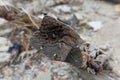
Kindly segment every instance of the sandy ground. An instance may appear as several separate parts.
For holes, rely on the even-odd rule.
[[[96,0],[84,0],[84,2],[82,6],[80,5],[77,6],[81,8],[82,9],[80,9],[75,12],[71,12],[73,13],[68,14],[68,17],[73,14],[77,13],[85,17],[83,18],[86,19],[89,21],[98,21],[102,22],[103,27],[99,30],[97,32],[93,32],[93,30],[91,31],[87,30],[82,33],[82,35],[80,32],[80,35],[84,37],[85,40],[89,42],[93,45],[95,46],[95,45],[97,46],[106,44],[110,44],[113,48],[113,53],[111,57],[111,64],[113,67],[114,72],[120,77],[120,54],[119,56],[120,48],[119,50],[120,45],[119,41],[120,39],[119,34],[120,36],[120,29],[119,25],[120,27],[120,21],[119,23],[120,18],[120,14],[115,11],[115,4],[108,2]],[[48,72],[45,76],[44,74],[46,73],[43,74],[42,75],[40,71],[39,71],[41,76],[45,77],[45,78],[41,80],[45,80],[46,79],[46,75],[50,76],[51,74],[51,72]],[[77,80],[78,75],[75,76],[72,74],[75,78],[74,79],[72,78],[68,80]],[[64,17],[67,17],[66,15],[62,14],[58,16]],[[85,78],[87,77],[83,75],[85,74],[82,75],[80,75],[86,79],[82,79],[85,80],[89,80]],[[61,69],[57,71],[62,71],[62,70],[64,71],[64,69],[59,68]],[[102,80],[101,79],[102,76],[98,76],[101,78],[98,80]],[[117,80],[115,79],[107,79],[110,80]],[[96,80],[95,78],[91,78],[90,80],[92,79]],[[116,79],[119,80],[120,80],[120,78]],[[31,73],[32,73],[31,69],[30,72]],[[26,73],[25,78],[27,74],[28,73]],[[12,80],[14,79],[10,79],[8,80]],[[105,77],[108,75],[103,76]],[[33,79],[35,80],[39,79],[37,78],[38,79]],[[103,79],[107,80],[106,78]],[[67,68],[68,70],[70,69],[68,68]],[[0,79],[0,80],[4,80],[2,79]],[[63,72],[59,72],[62,73],[63,73]],[[29,75],[30,76],[33,74]],[[4,79],[7,80],[9,79]],[[63,65],[62,67],[64,67]],[[8,72],[7,70],[6,72]],[[28,72],[27,70],[26,72]],[[67,72],[66,74],[68,74]],[[71,75],[69,76],[71,77]],[[15,78],[14,80],[16,80]],[[19,80],[18,78],[17,80]],[[14,75],[13,76],[14,78]],[[89,75],[88,76],[89,78]]]
[[[91,42],[94,46],[94,44],[97,45],[102,45],[108,43],[112,46],[114,50],[112,55],[112,59],[115,59],[112,61],[112,65],[113,67],[115,72],[119,75],[120,75],[120,51],[119,46],[120,48],[120,41],[119,43],[120,37],[119,38],[120,34],[120,16],[115,10],[115,4],[110,3],[102,1],[94,0],[86,0],[84,4],[84,11],[82,12],[87,13],[85,14],[89,16],[87,17],[93,20],[102,21],[103,25],[103,27],[97,32],[94,33],[96,34],[91,37],[86,39],[88,40],[87,41]]]

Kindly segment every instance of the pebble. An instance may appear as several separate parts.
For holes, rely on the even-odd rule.
[[[74,11],[79,11],[81,9],[80,6],[72,6],[72,8],[70,8]]]
[[[11,55],[11,54],[4,52],[5,53],[0,53],[0,63],[9,62]]]
[[[0,46],[10,45],[11,43],[7,38],[1,37],[0,38]]]
[[[5,77],[9,77],[12,76],[13,72],[12,68],[7,67],[2,70],[2,71]]]
[[[1,18],[0,19],[0,25],[1,25],[7,22],[5,19]]]
[[[8,50],[10,46],[0,46],[0,52],[6,52]]]
[[[101,29],[102,26],[103,28],[103,25],[101,21],[90,21],[92,22],[88,22],[88,25],[93,28],[94,31],[97,31]]]
[[[12,32],[13,29],[6,29],[4,30],[0,30],[0,36],[3,35],[5,35],[11,32]]]
[[[8,50],[11,44],[11,43],[7,38],[1,37],[0,38],[0,63],[9,62],[11,55],[12,54],[7,53]],[[1,65],[2,65],[2,64],[1,63]]]
[[[82,20],[85,18],[79,13],[75,13],[75,14],[77,18],[77,19]]]
[[[70,7],[67,5],[59,5],[61,6],[57,6],[54,8],[54,12],[55,11],[59,13],[60,13],[60,11],[64,12],[65,13],[70,13],[71,11],[71,7]]]
[[[9,48],[12,44],[11,43],[7,38],[1,37],[0,38],[0,55],[4,52],[7,52]],[[4,53],[4,54],[5,54],[6,53]]]
[[[59,70],[58,73],[59,76],[63,76],[67,73],[63,70]]]
[[[47,68],[44,66],[42,66],[41,69],[41,71],[46,72]]]

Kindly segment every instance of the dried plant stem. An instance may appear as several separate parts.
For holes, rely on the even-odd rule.
[[[23,25],[27,26],[25,25],[29,26],[33,26],[32,27],[37,29],[41,26],[40,25],[42,19],[34,17],[34,16],[29,14],[28,12],[23,9],[23,10],[18,9],[13,6],[9,5],[0,5],[0,17],[12,22]]]

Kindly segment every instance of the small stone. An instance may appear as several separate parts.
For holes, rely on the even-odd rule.
[[[0,63],[9,62],[11,56],[12,55],[5,52],[4,53],[0,53]]]
[[[7,34],[11,32],[12,32],[13,29],[11,28],[7,28],[3,30],[2,28],[0,31],[0,36],[6,35]]]
[[[58,75],[61,76],[63,76],[67,73],[63,70],[59,70],[61,71],[58,71]]]
[[[84,80],[81,78],[79,78],[79,80]]]
[[[70,77],[67,75],[65,75],[61,77],[61,80],[66,80]]]
[[[47,68],[44,66],[42,66],[41,69],[41,71],[46,72]]]
[[[7,52],[9,48],[12,44],[11,43],[7,38],[1,37],[0,38],[0,62],[2,62],[10,57],[10,54],[8,53]]]
[[[70,13],[71,12],[71,8],[67,5],[59,5],[61,6],[57,6],[53,9],[57,12],[60,13],[60,11],[67,13]]]
[[[86,26],[88,21],[89,20],[83,19],[85,20],[80,21],[79,25],[82,26]]]
[[[8,50],[10,46],[0,46],[0,52],[4,52],[8,51]]]
[[[50,70],[49,69],[45,72],[39,72],[37,75],[37,79],[35,80],[40,80],[38,79],[43,80],[51,80],[52,76],[50,75],[52,75]]]
[[[1,37],[0,38],[0,46],[4,46],[2,45],[6,46],[4,45],[10,45],[11,43],[7,38]]]
[[[7,22],[5,19],[0,18],[0,25],[1,25]]]
[[[88,25],[93,28],[94,31],[96,31],[100,30],[103,25],[101,21],[90,21],[92,22],[88,22]]]
[[[79,13],[75,13],[75,14],[77,18],[77,19],[82,20],[85,18]]]
[[[2,70],[5,77],[9,77],[12,76],[13,72],[13,70],[11,68],[7,67],[6,67]]]
[[[0,78],[3,78],[4,76],[1,72],[0,74]]]
[[[44,15],[42,14],[37,16],[42,19],[44,18]]]
[[[80,6],[74,6],[73,5],[72,10],[76,11],[80,10]]]

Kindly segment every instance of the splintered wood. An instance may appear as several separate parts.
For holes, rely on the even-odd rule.
[[[48,16],[45,16],[42,21],[41,24],[41,28],[34,33],[32,38],[30,40],[30,44],[35,48],[39,50],[42,50],[45,55],[52,60],[56,60],[63,61],[67,62],[75,66],[80,69],[88,71],[88,72],[96,74],[102,70],[107,69],[108,69],[109,64],[108,59],[110,58],[106,56],[108,56],[110,52],[108,54],[109,48],[103,49],[102,48],[98,49],[91,49],[91,47],[89,43],[87,43],[82,39],[80,37],[76,32],[67,25],[61,22],[60,21]],[[39,61],[40,58],[36,56],[36,61]],[[37,53],[33,55],[40,55],[43,53]]]

